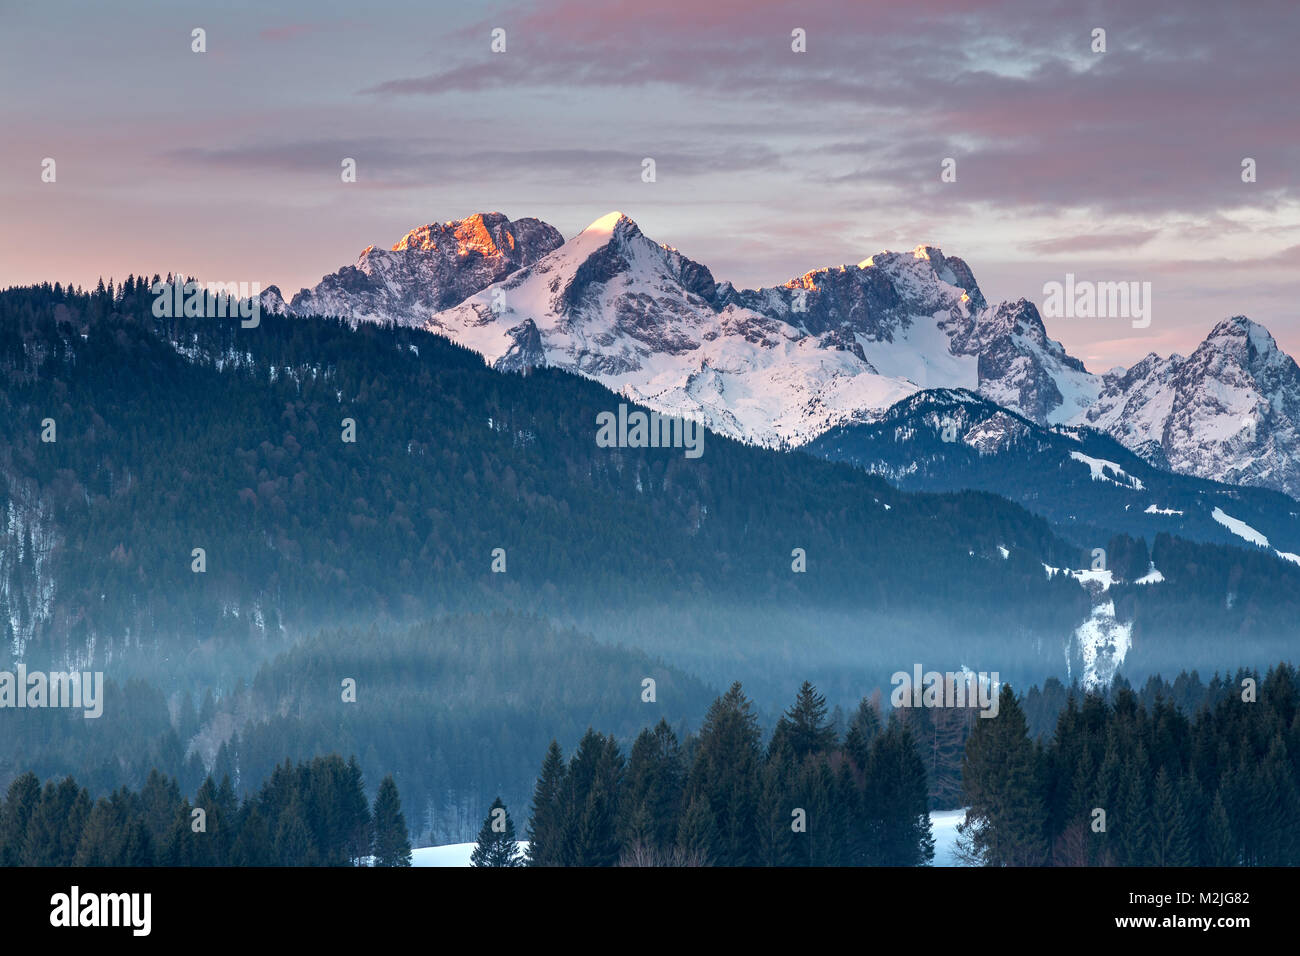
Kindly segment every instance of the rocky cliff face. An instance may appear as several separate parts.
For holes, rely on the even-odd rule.
[[[1078,419],[1107,431],[1144,457],[1180,472],[1240,484],[1275,488],[1300,496],[1300,369],[1291,357],[1282,352],[1266,329],[1241,315],[1221,321],[1189,357],[1173,356],[1164,360],[1152,354],[1126,373],[1109,376],[1099,401]]]
[[[292,312],[346,316],[362,320],[395,320],[409,323],[416,317],[425,317],[461,302],[470,295],[532,263],[562,244],[562,236],[552,227],[535,219],[512,221],[500,213],[480,213],[462,220],[426,225],[412,230],[386,251],[371,246],[362,252],[356,263],[325,277],[314,289],[302,289],[288,305]]]

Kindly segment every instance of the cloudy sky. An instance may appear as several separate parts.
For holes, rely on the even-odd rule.
[[[92,284],[97,277],[179,270],[213,280],[277,283],[288,295],[350,261],[368,244],[389,246],[414,226],[488,210],[546,219],[568,237],[613,208],[738,286],[772,285],[814,268],[926,243],[967,259],[990,300],[1026,297],[1042,306],[1044,282],[1077,279],[1152,282],[1152,324],[1143,330],[1122,319],[1048,319],[1049,332],[1098,371],[1152,352],[1190,351],[1219,318],[1244,313],[1268,326],[1287,350],[1300,355],[1300,4],[1287,0],[1224,4],[1207,0],[963,2],[959,0],[538,0],[515,2],[248,2],[0,3],[0,286],[46,280]],[[339,163],[354,157],[359,181],[342,183]],[[207,53],[191,52],[193,28],[206,30]],[[44,158],[56,159],[57,182],[40,181]],[[1242,159],[1255,159],[1257,182],[1242,182]],[[806,30],[806,53],[791,51],[793,29]],[[944,158],[956,160],[956,181],[940,182]],[[642,182],[643,158],[655,159],[656,182]],[[506,52],[493,53],[491,32],[505,29]],[[1105,29],[1106,52],[1092,52],[1094,29]]]

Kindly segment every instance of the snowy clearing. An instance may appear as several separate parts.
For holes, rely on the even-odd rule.
[[[1069,453],[1071,459],[1083,463],[1089,467],[1093,481],[1106,481],[1124,487],[1140,491],[1145,487],[1139,478],[1130,475],[1119,465],[1108,460],[1095,458],[1073,451]]]
[[[930,816],[935,844],[934,866],[963,866],[955,857],[956,826],[964,820],[966,809],[931,811]],[[460,843],[447,845],[417,848],[412,851],[412,867],[468,867],[475,843]],[[520,851],[527,851],[527,841],[520,841]]]
[[[1213,519],[1233,533],[1244,539],[1262,547],[1269,547],[1269,539],[1244,522],[1228,515],[1216,506],[1212,514]]]

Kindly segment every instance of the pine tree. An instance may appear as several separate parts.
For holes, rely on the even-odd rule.
[[[517,867],[525,864],[516,839],[514,824],[504,804],[498,796],[494,801],[479,832],[476,846],[471,855],[471,867]]]
[[[881,727],[880,717],[877,709],[871,700],[863,697],[851,721],[845,740],[844,749],[858,770],[865,770],[868,761],[871,742],[880,731]]]
[[[709,835],[710,845],[694,847],[710,858],[715,865],[743,866],[753,862],[757,844],[757,809],[760,786],[759,776],[762,764],[760,746],[761,735],[752,704],[744,694],[740,683],[736,683],[710,706],[701,732],[687,787],[687,800],[702,800],[712,824],[704,830],[696,829]]]
[[[580,741],[566,774],[561,803],[564,826],[564,864],[574,866],[613,866],[617,864],[622,850],[618,836],[618,813],[624,762],[614,738],[589,729]]]
[[[408,828],[401,810],[400,798],[392,775],[385,777],[380,785],[373,808],[373,845],[372,854],[374,866],[395,867],[410,867],[412,859]]]
[[[1153,806],[1149,809],[1152,816],[1146,863],[1158,866],[1187,866],[1193,863],[1191,837],[1184,813],[1182,800],[1166,768],[1162,766],[1156,775]]]
[[[632,747],[623,783],[619,825],[620,840],[627,849],[639,846],[661,856],[670,850],[675,840],[679,824],[685,775],[683,759],[677,738],[665,720],[661,719],[653,730],[645,729],[638,736]]]
[[[563,864],[563,843],[564,829],[561,800],[566,768],[562,753],[556,741],[552,740],[549,746],[535,787],[528,830],[529,845],[527,850],[528,866],[557,866]]]
[[[28,772],[15,778],[9,786],[3,808],[0,812],[0,866],[8,867],[20,865],[23,860],[25,840],[29,821],[41,797],[40,781],[35,774]]]
[[[893,715],[883,732],[873,742],[867,768],[863,812],[872,826],[869,854],[876,865],[899,866],[927,865],[933,860],[934,844],[930,820],[925,769],[906,724]]]
[[[797,694],[795,702],[785,714],[783,720],[787,726],[792,755],[796,763],[800,764],[810,755],[826,753],[835,745],[835,733],[827,718],[828,709],[825,696],[818,693],[810,682],[804,681]]]
[[[1216,790],[1213,800],[1206,833],[1204,865],[1222,867],[1239,865],[1239,855],[1221,792]]]
[[[48,781],[29,819],[24,844],[23,863],[28,866],[74,866],[77,849],[85,822],[92,809],[87,791],[78,787],[74,779],[68,776],[59,785]]]
[[[263,867],[275,865],[276,860],[270,833],[263,817],[255,805],[250,802],[241,813],[242,821],[230,855],[231,865],[237,867]]]
[[[1029,739],[1024,714],[1009,685],[1004,684],[1000,692],[997,716],[978,718],[967,742],[963,771],[963,782],[969,809],[965,820],[958,828],[962,844],[973,859],[986,865],[1034,866],[1045,861],[1047,854],[1045,834],[1046,808],[1039,786],[1035,745]]]
[[[320,857],[309,826],[300,796],[296,794],[287,809],[280,815],[274,841],[274,854],[279,866],[309,866],[318,865]]]
[[[679,827],[676,848],[678,855],[684,859],[691,860],[696,866],[713,865],[710,848],[716,845],[715,820],[706,798],[701,795],[690,799],[683,814]]]

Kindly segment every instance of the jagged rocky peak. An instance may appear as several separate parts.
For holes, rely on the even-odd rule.
[[[1238,315],[1220,321],[1211,331],[1198,350],[1209,349],[1232,356],[1248,367],[1271,364],[1280,359],[1291,361],[1281,351],[1271,333],[1263,326],[1242,315]]]
[[[878,269],[889,275],[898,283],[915,288],[916,292],[945,304],[948,297],[946,288],[930,289],[941,283],[955,290],[957,298],[972,312],[987,308],[987,303],[968,265],[960,257],[946,255],[937,247],[922,243],[909,253],[885,250],[868,257],[858,264],[858,268],[864,270]],[[906,297],[907,289],[903,288],[899,291]]]
[[[655,241],[644,235],[637,224],[622,212],[613,211],[597,219],[555,254],[555,258],[569,263],[579,260],[562,301],[565,306],[574,307],[593,285],[605,285],[621,274],[634,284],[648,282],[660,292],[672,291],[663,282],[679,284],[685,291],[712,305],[717,297],[717,285],[708,267],[683,255],[675,248]]]
[[[445,254],[452,251],[458,256],[478,255],[486,258],[499,257],[526,262],[533,261],[564,241],[556,229],[536,219],[523,219],[513,222],[500,212],[475,213],[464,219],[424,225],[411,230],[391,247],[391,251],[435,252]]]
[[[412,229],[387,251],[370,245],[361,253],[356,264],[324,277],[315,288],[301,290],[290,303],[292,312],[343,315],[356,319],[390,321],[400,324],[420,324],[435,312],[455,304],[536,261],[563,245],[563,238],[554,227],[531,217],[513,221],[500,212],[490,212]]]
[[[1185,387],[1193,379],[1215,379],[1229,385],[1245,385],[1272,397],[1286,397],[1293,404],[1297,398],[1296,390],[1300,385],[1300,370],[1293,359],[1280,349],[1270,332],[1263,326],[1243,316],[1235,316],[1219,322],[1182,366]]]
[[[1054,340],[1032,300],[988,304],[966,262],[926,243],[904,252],[883,251],[855,264],[816,269],[772,287],[739,290],[672,247],[653,241],[622,211],[601,216],[567,242],[546,223],[489,212],[414,229],[389,249],[369,249],[356,261],[294,297],[289,310],[416,325],[442,333],[505,369],[522,370],[544,365],[586,374],[663,412],[695,416],[725,433],[760,443],[799,445],[841,422],[871,420],[908,394],[937,387],[963,388],[1038,425],[1072,423],[1101,429],[1160,467],[1300,493],[1300,370],[1263,327],[1239,315],[1221,321],[1191,356],[1151,357],[1097,376]],[[1012,418],[988,417],[988,448],[1019,431]],[[278,312],[276,296],[267,291],[262,304]]]
[[[632,219],[622,212],[614,210],[598,218],[582,231],[581,235],[588,236],[594,238],[603,236],[616,237],[625,239],[643,235],[638,226]]]

